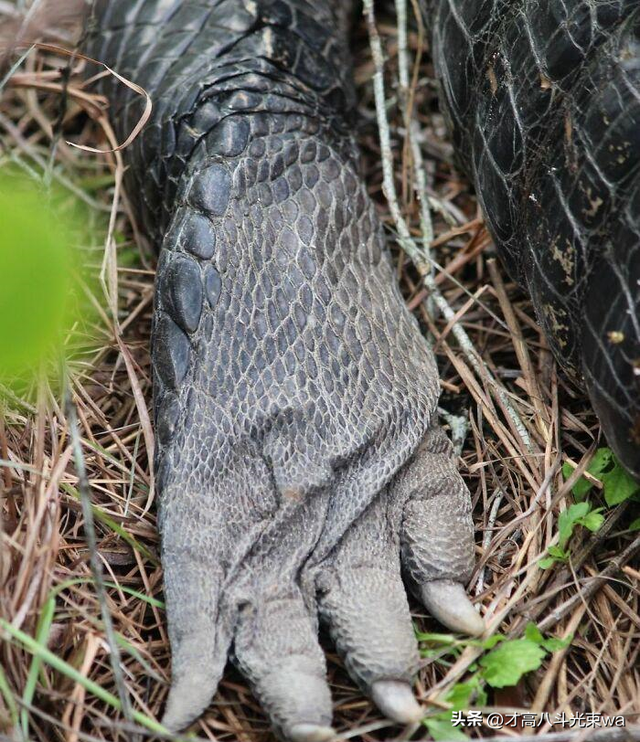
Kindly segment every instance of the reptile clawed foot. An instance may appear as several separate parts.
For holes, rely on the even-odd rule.
[[[318,623],[326,625],[349,674],[385,716],[402,725],[418,723],[423,713],[412,691],[412,680],[420,661],[404,583],[436,618],[451,630],[477,636],[485,627],[462,587],[472,572],[474,544],[468,493],[456,468],[451,448],[442,431],[431,428],[416,452],[359,511],[335,507],[343,487],[354,484],[356,493],[367,490],[360,466],[362,453],[318,491],[304,492],[294,499],[279,496],[278,476],[251,477],[253,482],[263,482],[259,492],[246,492],[245,510],[235,512],[226,501],[226,493],[238,494],[232,483],[265,465],[264,460],[243,455],[240,469],[231,468],[206,486],[217,496],[189,495],[196,488],[193,473],[175,466],[164,476],[162,520],[166,597],[173,656],[173,678],[164,724],[172,730],[182,729],[202,712],[213,696],[229,655],[250,683],[279,736],[292,742],[322,742],[333,737],[331,696],[326,677],[325,658],[318,641]],[[369,449],[375,471],[381,470],[376,447]]]

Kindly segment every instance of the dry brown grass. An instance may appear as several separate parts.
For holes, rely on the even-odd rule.
[[[600,440],[597,420],[581,395],[570,388],[557,368],[535,321],[529,300],[501,271],[468,181],[454,168],[428,56],[423,57],[413,91],[430,193],[442,210],[434,214],[433,256],[447,271],[436,270],[438,285],[491,373],[498,379],[524,426],[520,431],[458,348],[448,322],[428,315],[420,277],[399,250],[394,252],[407,302],[434,340],[442,378],[442,408],[466,421],[460,466],[474,498],[478,564],[471,588],[493,630],[519,637],[530,619],[555,636],[576,636],[567,651],[553,655],[518,685],[489,695],[492,709],[515,708],[549,712],[625,714],[630,724],[640,712],[640,620],[637,534],[629,532],[631,505],[607,510],[605,526],[593,537],[583,530],[572,542],[572,562],[543,571],[536,563],[557,534],[557,514],[572,502],[571,481],[564,482],[560,464],[567,460],[583,470]],[[43,51],[31,53],[6,86],[0,105],[0,167],[16,159],[36,171],[46,167],[54,141],[53,176],[90,204],[100,238],[94,254],[96,271],[102,269],[104,296],[95,296],[100,310],[72,368],[71,383],[96,521],[97,547],[106,582],[107,603],[121,646],[125,683],[133,708],[158,720],[166,694],[170,659],[162,605],[162,584],[149,464],[152,439],[147,410],[150,403],[149,333],[153,291],[153,257],[135,246],[133,226],[119,185],[123,165],[117,156],[90,155],[65,145],[65,138],[101,149],[113,144],[95,101],[81,89],[81,64],[74,61],[67,106],[60,117],[62,59]],[[0,735],[21,739],[14,720],[21,716],[31,740],[143,739],[113,706],[86,688],[86,679],[117,695],[99,603],[92,580],[67,413],[55,391],[44,381],[29,399],[6,398],[0,425],[0,615],[15,631],[0,633],[0,661],[6,687],[0,686]],[[202,739],[262,742],[272,739],[265,717],[241,678],[230,669],[213,704],[193,729]],[[337,730],[362,741],[396,738],[401,730],[391,727],[356,689],[326,640]],[[380,154],[370,80],[373,68],[364,27],[356,33],[356,71],[362,104],[361,140],[367,181],[387,225],[394,225],[381,192]],[[471,646],[453,661],[448,655],[425,660],[417,690],[427,709],[467,672],[479,652]],[[421,234],[403,120],[395,104],[389,108],[400,206],[415,235]],[[49,609],[47,648],[80,674],[75,679],[46,661],[34,669],[33,653],[16,638],[17,629],[34,638]],[[396,95],[397,29],[391,16],[378,23],[387,54],[387,96]],[[441,629],[414,604],[417,625],[435,631]],[[419,38],[413,32],[408,39],[415,55]],[[597,487],[590,499],[602,505]],[[60,137],[53,122],[62,121]]]

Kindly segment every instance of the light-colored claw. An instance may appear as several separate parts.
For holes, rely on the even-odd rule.
[[[294,725],[288,730],[287,737],[293,742],[327,742],[335,737],[336,733],[333,728],[310,723],[299,723]]]
[[[425,714],[417,701],[409,684],[405,682],[396,680],[381,680],[373,683],[371,690],[372,700],[385,716],[401,724],[411,724],[419,722]]]
[[[175,678],[171,687],[166,707],[162,721],[162,725],[172,732],[178,732],[189,726],[208,706],[216,690],[219,676],[201,672],[195,666],[191,676],[183,676],[179,679]]]
[[[425,606],[433,616],[450,630],[473,636],[479,636],[485,631],[485,623],[474,607],[461,584],[446,580],[436,580],[421,586],[421,598]]]

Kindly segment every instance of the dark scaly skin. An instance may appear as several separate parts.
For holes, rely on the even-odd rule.
[[[342,1],[266,0],[113,0],[97,3],[87,51],[151,92],[155,105],[152,120],[128,152],[127,190],[145,230],[160,249],[152,353],[157,440],[156,475],[169,632],[172,646],[172,686],[164,721],[170,728],[183,728],[205,708],[214,694],[229,653],[253,686],[280,736],[310,742],[330,736],[331,704],[317,632],[318,615],[325,620],[352,676],[391,717],[406,723],[420,716],[409,686],[418,659],[401,570],[411,588],[452,628],[480,632],[483,625],[462,591],[473,567],[473,535],[469,496],[456,468],[449,443],[437,424],[438,377],[434,358],[400,296],[375,209],[359,176],[353,135],[353,103]],[[140,114],[140,99],[113,79],[104,83],[120,138],[130,130]]]
[[[578,383],[584,383],[611,446],[630,472],[640,479],[640,0],[425,0],[425,16],[433,28],[433,54],[457,149],[472,178],[490,228],[510,274],[530,291],[539,320],[557,357]]]

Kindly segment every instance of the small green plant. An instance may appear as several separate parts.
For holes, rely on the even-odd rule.
[[[531,623],[526,626],[524,638],[509,639],[499,633],[484,641],[460,639],[448,635],[416,633],[420,642],[428,646],[421,646],[421,655],[429,657],[451,654],[455,657],[467,646],[480,647],[484,652],[471,668],[473,674],[462,682],[455,684],[440,700],[450,708],[426,717],[422,722],[436,742],[447,740],[465,740],[466,736],[461,730],[453,725],[453,713],[487,705],[488,701],[486,687],[499,688],[516,685],[525,674],[539,669],[548,653],[562,650],[570,644],[572,636],[565,640],[554,637],[545,638],[535,624]]]
[[[525,637],[520,639],[506,640],[500,635],[491,638],[486,644],[498,645],[491,652],[480,659],[478,664],[482,667],[481,676],[492,688],[500,688],[516,685],[524,674],[538,669],[547,654],[565,648],[569,642],[555,637],[545,638],[535,624],[529,622],[525,631]]]
[[[619,504],[640,493],[640,484],[631,477],[620,463],[611,449],[603,446],[596,451],[586,470],[591,475],[602,482],[605,501],[609,507]],[[578,501],[582,501],[594,486],[593,482],[582,475],[572,488],[572,492]],[[562,470],[566,480],[573,472],[574,468],[570,463],[565,463]]]
[[[568,561],[570,553],[567,547],[576,526],[582,526],[593,532],[599,531],[605,518],[602,514],[602,508],[593,508],[591,503],[584,501],[572,504],[568,509],[561,512],[558,520],[559,538],[557,546],[550,546],[547,551],[547,556],[538,563],[542,569],[547,569],[555,563]]]
[[[571,555],[567,547],[576,526],[582,526],[593,532],[598,531],[604,522],[603,508],[595,508],[585,499],[594,486],[594,482],[582,475],[572,487],[572,493],[578,501],[560,514],[558,522],[559,530],[558,544],[549,547],[546,555],[538,564],[543,569],[547,569],[557,562],[566,563]],[[610,448],[602,447],[596,451],[586,471],[602,483],[605,502],[610,508],[640,494],[640,485],[634,481],[622,466]],[[565,463],[562,470],[565,480],[569,478],[575,469],[571,464]],[[630,527],[634,531],[634,522]]]
[[[443,742],[461,740],[459,741],[467,740],[467,737],[462,730],[455,726],[452,721],[453,711],[436,714],[435,716],[426,718],[423,722],[435,742]]]

